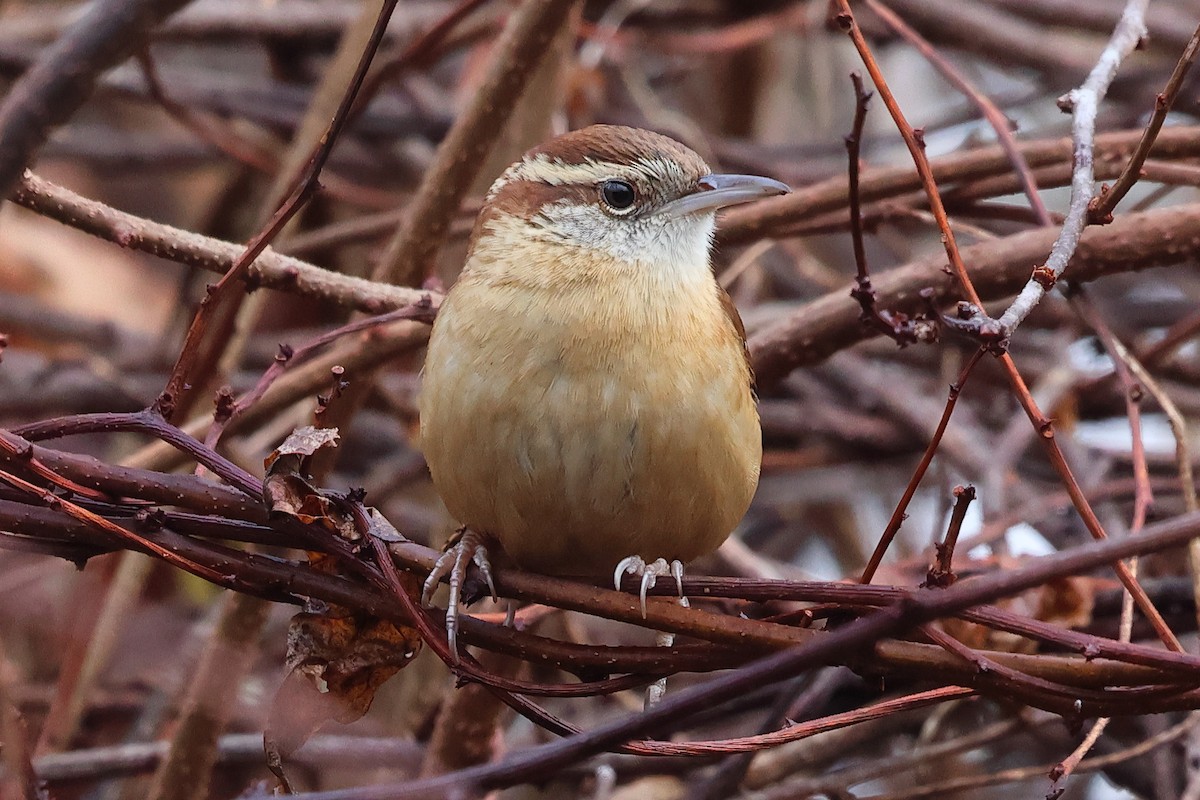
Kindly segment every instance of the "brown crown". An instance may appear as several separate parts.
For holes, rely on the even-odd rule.
[[[708,166],[699,155],[689,148],[669,137],[646,130],[623,126],[597,124],[561,135],[530,150],[525,156],[525,161],[541,155],[569,164],[582,164],[590,160],[623,164],[633,164],[640,160],[663,159],[677,163],[685,173],[698,177],[709,173]]]

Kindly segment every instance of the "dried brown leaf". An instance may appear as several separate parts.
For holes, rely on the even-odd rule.
[[[293,618],[289,632],[287,662],[289,671],[274,699],[265,736],[283,758],[289,756],[324,722],[331,720],[346,724],[356,721],[368,711],[379,687],[414,658],[422,645],[415,628],[331,607],[323,611],[311,610],[300,613]]]
[[[320,449],[326,447],[336,447],[339,435],[338,428],[318,428],[311,426],[305,426],[296,429],[285,439],[283,443],[270,454],[265,461],[265,465],[268,469],[273,471],[277,460],[283,456],[298,456],[302,459],[311,456]]]

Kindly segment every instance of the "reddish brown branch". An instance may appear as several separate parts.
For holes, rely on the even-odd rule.
[[[1072,275],[1077,281],[1088,281],[1109,274],[1188,262],[1200,255],[1200,204],[1120,216],[1110,225],[1086,229],[1071,265]],[[817,362],[871,335],[859,322],[859,306],[841,289],[799,306],[778,319],[751,332],[749,345],[760,382],[768,386],[796,367]],[[1029,231],[963,248],[963,259],[970,264],[969,274],[977,289],[989,300],[1012,295],[1028,278],[1030,265],[1044,259],[1056,236],[1053,228]],[[920,293],[925,288],[933,289],[931,299],[943,306],[952,303],[958,290],[955,277],[946,274],[944,257],[926,257],[874,277],[873,286],[882,307],[916,312],[925,305]]]
[[[953,584],[958,579],[952,568],[953,556],[962,525],[969,507],[976,497],[975,486],[966,486],[956,486],[953,492],[955,500],[944,541],[936,545],[936,556],[934,564],[930,567],[923,585],[930,587],[945,587]]]
[[[244,246],[166,225],[116,209],[78,194],[27,172],[11,198],[15,203],[54,220],[116,244],[210,272],[225,274],[231,269],[245,250]],[[243,278],[248,288],[266,287],[313,297],[369,313],[378,313],[421,301],[425,297],[431,297],[435,305],[440,302],[441,294],[383,284],[326,270],[296,258],[285,256],[268,249],[257,257],[247,270]]]
[[[193,374],[209,325],[226,299],[235,291],[252,263],[282,228],[303,206],[316,189],[320,174],[345,123],[372,59],[382,39],[397,0],[383,0],[375,26],[350,82],[334,115],[303,170],[297,177],[287,198],[261,231],[253,238],[244,251],[215,286],[210,287],[189,327],[185,341],[165,388],[154,403],[154,409],[169,421],[173,417],[185,393],[197,377]]]
[[[1052,577],[1094,568],[1134,554],[1181,545],[1200,532],[1200,515],[1190,515],[1149,527],[1144,536],[1092,543],[1044,558],[1025,568],[1007,571],[960,583],[940,593],[926,593],[871,614],[806,644],[762,659],[745,668],[702,685],[671,694],[650,710],[606,723],[586,733],[518,752],[499,762],[421,781],[323,793],[320,800],[364,800],[383,794],[396,798],[440,796],[455,791],[484,791],[526,781],[543,779],[572,763],[636,737],[667,730],[698,711],[735,698],[756,687],[776,682],[823,663],[829,663],[891,633],[1043,583]],[[1093,713],[1087,702],[1075,706],[1082,715]]]
[[[1185,78],[1193,65],[1200,50],[1200,26],[1196,27],[1163,90],[1156,95],[1153,113],[1134,152],[1112,187],[1102,186],[1099,195],[1091,199],[1088,206],[1088,221],[1092,224],[1104,224],[1112,221],[1112,212],[1141,176],[1142,167],[1148,157],[1168,113],[1176,100]]]
[[[931,210],[941,230],[944,249],[952,269],[959,279],[967,300],[979,307],[983,303],[976,293],[959,252],[953,232],[949,224],[933,172],[925,155],[924,145],[906,119],[851,12],[848,0],[838,0],[839,9],[838,22],[850,37],[862,59],[882,100],[895,121],[897,128],[906,144],[930,203]]]
[[[939,447],[962,390],[975,367],[986,351],[978,347],[961,371],[955,384],[951,385],[942,415],[921,459],[909,481],[859,580],[863,584],[870,583],[907,515],[907,509],[931,463]]]
[[[903,346],[920,341],[935,341],[937,333],[936,323],[932,326],[922,325],[920,321],[900,312],[879,309],[872,284],[866,257],[859,189],[860,145],[871,93],[865,90],[861,76],[856,71],[850,75],[855,94],[855,111],[851,132],[845,138],[848,160],[848,189],[851,235],[856,268],[856,284],[849,294],[860,306],[863,323]]]
[[[840,175],[797,190],[786,196],[765,200],[746,207],[732,209],[724,215],[718,238],[721,243],[742,243],[768,236],[779,236],[798,223],[826,213],[845,209],[848,204],[848,187],[844,176]],[[937,185],[959,186],[994,177],[1007,176],[1003,194],[1019,191],[1021,184],[1011,179],[1012,165],[1002,146],[976,148],[939,157],[928,163]],[[861,200],[865,203],[922,191],[925,186],[922,175],[909,166],[864,169],[860,183]],[[1072,166],[1071,142],[1061,138],[1017,142],[1018,153],[1033,170],[1054,165]],[[1200,136],[1192,126],[1173,126],[1163,129],[1153,145],[1152,152],[1156,157],[1176,159],[1200,155]],[[1141,131],[1123,131],[1097,135],[1095,142],[1096,159],[1103,162],[1132,152],[1141,136]]]
[[[944,57],[923,37],[913,28],[906,23],[880,0],[866,0],[867,6],[893,30],[907,41],[916,49],[957,89],[979,110],[997,135],[998,142],[1010,161],[1035,216],[1044,227],[1054,224],[1042,200],[1031,170],[1017,145],[1012,129],[1013,124],[994,102],[976,88],[957,67]]]
[[[1037,272],[999,322],[983,315],[981,302],[960,254],[935,181],[923,148],[890,91],[846,0],[837,0],[840,11],[838,21],[850,36],[907,145],[921,178],[952,269],[978,318],[974,332],[976,338],[996,353],[1005,370],[1013,391],[1038,433],[1053,466],[1070,493],[1074,504],[1090,534],[1097,539],[1104,539],[1106,534],[1094,511],[1088,503],[1054,437],[1053,425],[1040,410],[1006,349],[1007,338],[1018,322],[1047,289]],[[1124,55],[1136,45],[1134,33],[1144,30],[1140,14],[1145,4],[1143,0],[1130,3],[1104,54],[1074,99],[1085,108],[1076,110],[1074,122],[1076,157],[1072,211],[1057,238],[1047,266],[1055,277],[1061,274],[1077,250],[1083,225],[1079,215],[1078,199],[1085,183],[1090,186],[1092,173],[1094,109]],[[1112,568],[1168,648],[1179,650],[1181,645],[1125,564],[1116,562]],[[1082,162],[1079,150],[1082,146],[1086,151]],[[1037,292],[1029,291],[1034,284]]]

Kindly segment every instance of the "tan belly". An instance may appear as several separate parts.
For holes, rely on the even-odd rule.
[[[499,336],[494,323],[487,331],[443,315],[431,339],[421,400],[422,444],[436,486],[451,514],[465,525],[498,539],[510,557],[523,567],[548,574],[604,575],[626,556],[688,560],[716,549],[745,513],[757,485],[761,456],[761,432],[737,336],[662,337],[650,343],[635,337],[559,340],[546,347],[545,319],[511,319]]]

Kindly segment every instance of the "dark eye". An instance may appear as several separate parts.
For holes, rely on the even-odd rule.
[[[622,211],[631,208],[634,204],[636,199],[635,190],[631,184],[622,180],[607,180],[601,186],[601,195],[604,202],[613,210]]]

